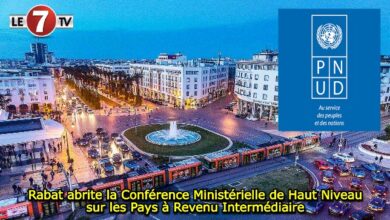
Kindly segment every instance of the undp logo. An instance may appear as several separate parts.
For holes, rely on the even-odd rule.
[[[348,40],[347,15],[316,14],[318,15],[312,15],[312,51],[311,55],[312,63],[311,86],[311,99],[348,99],[348,55],[347,46]]]
[[[316,35],[318,44],[324,49],[336,49],[340,44],[342,40],[343,35],[341,27],[332,23],[326,23],[328,24],[321,25],[318,27]]]

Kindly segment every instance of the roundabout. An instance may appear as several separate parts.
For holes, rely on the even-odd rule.
[[[141,153],[151,156],[169,156],[175,158],[183,158],[200,155],[227,149],[232,146],[232,141],[227,137],[207,129],[195,125],[185,124],[178,124],[174,121],[172,121],[168,124],[157,124],[143,125],[127,129],[122,134],[123,137],[128,144]]]

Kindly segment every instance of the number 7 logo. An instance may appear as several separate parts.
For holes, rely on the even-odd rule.
[[[54,11],[50,7],[43,5],[39,5],[30,9],[30,10],[27,14],[26,19],[27,17],[27,27],[32,34],[38,37],[42,37],[50,35],[55,29],[56,27],[56,15]]]
[[[40,33],[43,32],[45,22],[47,17],[49,13],[47,10],[43,11],[44,10],[36,10],[34,11],[33,12],[33,16],[41,16],[41,17],[36,27],[36,32]]]

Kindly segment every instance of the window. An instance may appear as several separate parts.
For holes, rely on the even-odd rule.
[[[275,91],[278,91],[278,86],[275,86]]]
[[[186,80],[187,80],[187,84],[188,83],[190,82],[190,78],[188,76]]]
[[[190,85],[186,85],[186,89],[189,90],[190,89]]]
[[[194,84],[194,89],[197,89],[197,84]]]
[[[45,96],[45,100],[48,100],[48,96]]]
[[[253,98],[257,98],[257,93],[253,93]]]
[[[198,78],[194,78],[194,81],[195,83],[198,82]]]
[[[194,96],[197,96],[197,91],[194,91]]]
[[[259,79],[259,75],[257,74],[255,74],[255,80],[258,80]]]
[[[277,75],[275,81],[278,82],[278,77]]]
[[[269,81],[269,75],[264,75],[264,81]]]
[[[276,94],[274,97],[274,101],[278,101],[278,96]]]
[[[258,89],[258,84],[256,82],[254,85],[254,89]]]
[[[268,85],[263,85],[263,90],[266,91],[268,90]]]
[[[189,91],[187,91],[186,94],[186,96],[189,96]]]
[[[267,94],[263,94],[263,100],[267,100]]]

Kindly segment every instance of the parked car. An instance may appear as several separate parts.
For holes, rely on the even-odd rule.
[[[334,176],[333,171],[329,170],[326,170],[322,171],[322,181],[326,183],[329,183],[333,184],[335,179]]]
[[[307,202],[305,206],[306,210],[307,213],[314,214],[318,214],[324,207],[324,202],[323,202],[320,200],[315,200]]]
[[[335,172],[336,173],[340,176],[348,176],[350,175],[350,171],[347,166],[343,165],[339,165],[333,168],[335,169],[333,169]]]
[[[140,165],[139,165],[133,160],[125,160],[123,163],[123,165],[131,171],[134,171],[140,169]]]
[[[119,134],[117,133],[112,133],[111,136],[112,141],[113,140],[118,137],[119,137]]]
[[[372,172],[371,176],[373,181],[377,183],[384,183],[385,181],[385,177],[383,173],[381,172]]]
[[[97,149],[93,148],[90,148],[88,151],[88,156],[94,159],[98,158],[100,155]]]
[[[102,143],[106,143],[109,144],[111,139],[110,138],[106,136],[107,137],[103,137],[102,139]]]
[[[98,135],[100,139],[104,139],[102,138],[107,137],[109,138],[109,136],[107,132],[104,131],[98,134]]]
[[[350,214],[349,219],[352,220],[372,220],[374,219],[374,215],[371,213],[364,210],[358,210],[354,211]]]
[[[96,138],[95,138],[91,140],[90,143],[90,147],[93,148],[98,148],[99,146],[99,140]]]
[[[111,161],[107,156],[106,158],[104,158],[100,160],[99,161],[100,166],[102,167],[106,174],[107,173],[113,173],[114,171],[114,167]]]
[[[92,132],[88,132],[84,134],[83,137],[84,138],[88,141],[90,141],[94,136]]]
[[[122,162],[122,158],[121,154],[117,153],[112,156],[112,160],[115,165],[120,165]]]
[[[335,201],[335,203],[334,201],[330,207],[329,205],[328,212],[331,216],[332,215],[342,216],[346,214],[350,210],[352,206],[351,203],[343,201]]]
[[[120,146],[119,144],[119,149],[124,153],[126,153],[130,151],[130,148],[125,144],[121,144]]]
[[[367,209],[374,212],[383,212],[385,210],[386,202],[383,198],[377,197],[375,197],[371,199],[368,205]]]
[[[320,184],[318,184],[320,185],[316,187],[315,190],[319,192],[323,190],[327,190],[332,189],[332,190],[334,189],[333,185],[322,183]]]
[[[362,189],[363,185],[363,183],[361,179],[359,178],[353,177],[350,183],[350,185],[349,183],[351,189],[360,190]]]
[[[379,171],[381,170],[380,166],[376,165],[378,164],[372,163],[365,163],[361,165],[363,166],[362,167],[371,172],[372,172],[375,171],[373,172]]]
[[[385,198],[387,196],[388,192],[388,187],[384,185],[375,184],[371,192],[372,194],[372,196],[377,197]]]
[[[136,160],[142,160],[142,157],[140,153],[136,151],[133,151],[132,153],[132,157]]]
[[[88,140],[84,138],[81,138],[77,140],[76,143],[81,147],[87,147],[89,143],[89,141]]]
[[[96,129],[96,134],[99,135],[103,132],[104,132],[104,129],[100,127]]]
[[[317,169],[322,170],[326,170],[330,168],[329,163],[324,160],[314,160],[314,163],[317,168]]]
[[[338,158],[337,158],[329,157],[331,158],[327,158],[326,160],[332,168],[333,167],[340,165],[345,165],[345,162],[342,160]]]
[[[351,173],[353,177],[364,178],[365,178],[366,174],[366,173],[363,168],[359,167],[352,167],[351,169]]]
[[[342,160],[347,163],[350,163],[355,162],[355,158],[352,156],[346,153],[337,153],[333,154],[334,159],[335,158],[338,158]]]
[[[94,114],[94,111],[90,109],[87,109],[87,113],[90,114]]]
[[[114,143],[118,146],[122,145],[120,144],[125,144],[125,143],[121,137],[117,137],[114,139]]]
[[[101,147],[104,151],[111,151],[110,145],[107,143],[103,143],[102,142]]]

